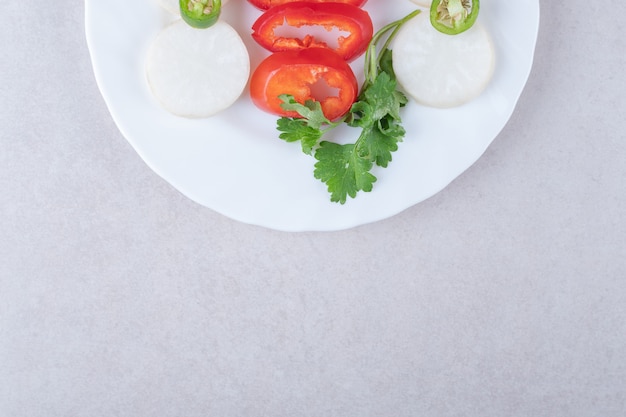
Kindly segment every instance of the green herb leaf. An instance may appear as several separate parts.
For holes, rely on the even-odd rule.
[[[399,142],[401,142],[404,135],[404,129],[397,124],[394,129],[383,131],[377,125],[368,130],[364,130],[360,138],[357,142],[357,149],[358,155],[362,158],[366,158],[376,163],[376,165],[383,167],[387,167],[392,158],[392,152],[397,151]]]
[[[280,106],[287,111],[294,111],[303,117],[307,124],[309,126],[316,129],[320,129],[324,125],[332,125],[333,123],[326,118],[322,110],[321,105],[319,102],[312,100],[307,100],[304,104],[298,103],[292,95],[283,94],[278,97],[284,102]]]
[[[358,100],[353,105],[349,113],[339,122],[331,122],[324,115],[318,102],[308,101],[303,104],[296,102],[293,96],[287,95],[278,96],[283,102],[282,107],[287,110],[297,112],[302,118],[280,118],[277,124],[281,139],[291,142],[300,141],[304,153],[314,156],[317,161],[314,168],[314,176],[326,184],[332,201],[344,204],[348,197],[354,198],[359,191],[370,192],[377,178],[370,172],[374,166],[387,167],[406,132],[401,123],[400,109],[408,103],[407,97],[397,89],[397,83],[393,69],[392,52],[389,46],[400,26],[420,12],[416,10],[403,18],[385,26],[374,35],[366,53],[364,69],[365,77]],[[344,122],[353,127],[362,128],[361,133],[355,143],[342,145],[327,141],[321,141],[323,134]],[[390,30],[379,57],[376,53],[376,47],[381,38]]]
[[[323,131],[312,127],[308,125],[306,120],[283,117],[277,120],[277,128],[281,133],[278,137],[288,142],[301,141],[302,150],[306,155],[311,155],[313,149],[317,144],[323,135]]]
[[[323,141],[315,153],[315,157],[318,161],[315,165],[314,176],[326,184],[331,196],[331,201],[344,204],[349,196],[353,198],[356,197],[358,191],[363,191],[368,192],[372,190],[376,177],[369,172],[373,164],[371,159],[359,156],[355,149],[355,144],[349,144],[341,145],[333,142]]]
[[[368,128],[376,123],[376,121],[373,117],[374,110],[372,106],[369,102],[363,101],[357,101],[352,105],[351,112],[352,116],[347,123],[353,127],[360,127],[365,129]]]
[[[379,120],[388,115],[397,120],[401,120],[400,113],[400,108],[407,103],[406,97],[401,93],[396,90],[397,82],[390,77],[386,72],[380,72],[373,83],[362,93],[362,99],[372,106],[372,113],[371,118],[375,120]]]
[[[392,51],[391,49],[384,49],[381,54],[379,60],[379,64],[380,70],[388,74],[392,79],[396,80],[395,72],[393,68],[393,64]]]

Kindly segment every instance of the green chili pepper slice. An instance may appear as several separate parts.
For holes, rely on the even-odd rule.
[[[217,22],[221,12],[221,0],[179,0],[179,3],[181,15],[184,21],[194,28],[204,29],[213,25]]]
[[[431,4],[430,13],[430,21],[434,28],[443,33],[450,35],[455,35],[463,32],[469,29],[475,22],[479,12],[480,4],[479,0],[433,0]]]

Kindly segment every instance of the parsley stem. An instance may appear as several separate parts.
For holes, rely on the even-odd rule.
[[[279,137],[288,142],[300,141],[304,154],[313,155],[316,160],[313,176],[326,184],[331,196],[331,201],[344,204],[348,197],[354,198],[359,191],[370,192],[376,179],[371,170],[376,166],[386,168],[392,159],[392,153],[396,151],[406,132],[401,125],[400,108],[407,104],[408,99],[397,87],[397,83],[393,69],[391,43],[403,24],[421,12],[417,9],[403,18],[386,25],[376,32],[370,41],[365,53],[364,70],[364,81],[357,100],[346,114],[338,120],[332,121],[323,116],[320,103],[312,100],[300,105],[291,94],[278,96],[284,102],[281,106],[286,110],[293,110],[300,114],[302,118],[281,118],[278,122]],[[355,143],[341,144],[323,139],[325,134],[343,123],[362,130]],[[378,42],[382,43],[382,49],[377,51]],[[387,35],[385,41],[381,42],[382,38]]]
[[[404,17],[388,24],[384,26],[374,34],[366,50],[364,70],[365,80],[361,90],[363,90],[373,83],[377,76],[380,65],[380,58],[385,50],[388,49],[393,39],[396,35],[402,25],[419,14],[421,10],[417,9]],[[388,37],[383,45],[380,54],[377,55],[376,50],[377,45],[380,39],[391,30],[393,31]]]

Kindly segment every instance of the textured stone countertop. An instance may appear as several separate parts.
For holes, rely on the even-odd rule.
[[[483,156],[443,191],[389,219],[342,231],[287,233],[240,223],[189,200],[148,167],[116,128],[96,84],[85,37],[84,3],[62,0],[46,5],[33,1],[4,1],[0,7],[0,196],[0,417],[453,417],[596,417],[623,417],[626,409],[626,45],[621,26],[626,3],[542,1],[540,29],[533,69],[514,115]]]

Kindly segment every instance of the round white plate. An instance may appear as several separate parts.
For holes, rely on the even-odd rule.
[[[378,179],[372,192],[359,194],[342,205],[330,202],[325,185],[313,177],[314,158],[303,154],[298,143],[287,143],[277,138],[276,117],[260,112],[250,101],[246,90],[234,106],[212,118],[193,120],[173,116],[159,106],[149,91],[144,70],[146,52],[152,40],[166,25],[178,17],[159,6],[157,0],[86,0],[86,34],[96,80],[115,123],[137,152],[152,169],[190,199],[238,221],[286,231],[324,231],[345,229],[390,217],[440,191],[475,162],[507,123],[530,73],[539,26],[539,0],[506,1],[500,0],[483,0],[479,18],[491,33],[497,53],[494,77],[487,89],[480,97],[461,107],[446,110],[423,107],[412,102],[403,109],[403,120],[407,135],[387,168],[376,168],[373,172]],[[268,54],[250,38],[250,27],[261,13],[245,0],[231,0],[223,9],[222,18],[238,30],[249,49],[252,69]],[[410,0],[369,0],[364,7],[370,14],[376,28],[404,16],[417,7]],[[336,141],[353,142],[359,133],[356,129],[341,127],[336,134]],[[352,63],[356,74],[361,74],[362,58]]]

